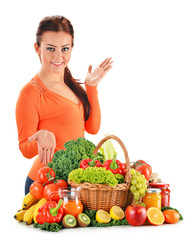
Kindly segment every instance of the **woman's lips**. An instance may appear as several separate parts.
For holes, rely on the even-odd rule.
[[[62,65],[63,63],[64,62],[58,63],[60,62],[54,62],[56,63],[51,62],[51,64],[58,67]]]

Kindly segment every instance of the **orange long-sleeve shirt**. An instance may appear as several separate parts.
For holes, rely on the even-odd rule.
[[[87,121],[84,121],[84,109],[82,103],[77,104],[66,98],[46,88],[37,74],[34,78],[23,87],[19,95],[16,107],[16,120],[18,133],[19,148],[25,158],[32,158],[38,155],[37,141],[27,142],[28,138],[38,131],[44,129],[53,132],[56,138],[56,147],[55,151],[57,151],[64,148],[64,143],[70,140],[75,139],[75,140],[79,137],[84,137],[85,130],[86,131],[91,134],[95,134],[99,131],[101,120],[101,115],[98,97],[97,86],[89,86],[85,84],[87,95],[91,108],[90,116]],[[44,166],[39,160],[39,156],[34,161],[33,165],[28,174],[31,179],[35,181],[37,180],[37,171]]]

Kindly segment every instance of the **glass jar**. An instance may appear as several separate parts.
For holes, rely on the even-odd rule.
[[[62,206],[64,211],[64,215],[66,214],[70,214],[77,218],[78,214],[83,212],[83,206],[80,200],[80,192],[81,188],[79,187],[64,187],[58,189],[58,192],[52,192],[51,196],[50,197],[54,194],[55,195],[59,195],[59,198],[64,200],[63,201]]]
[[[170,205],[170,191],[168,187],[169,187],[169,184],[160,182],[153,182],[148,185],[151,185],[149,186],[153,188],[157,188],[161,189],[162,201],[162,207],[169,207]]]
[[[159,209],[160,211],[161,209],[161,189],[155,188],[148,188],[146,191],[146,193],[143,199],[144,204],[145,202],[146,208],[147,209],[151,207],[155,207]]]
[[[59,195],[63,200],[63,204],[64,214],[70,214],[77,218],[78,214],[83,212],[83,206],[81,202],[79,197],[80,193],[80,187],[67,187],[65,188],[59,188]]]

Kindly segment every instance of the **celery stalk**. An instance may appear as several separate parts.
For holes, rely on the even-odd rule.
[[[111,140],[107,140],[102,146],[100,149],[101,152],[104,156],[104,162],[107,160],[113,159],[115,153],[116,154],[117,154],[114,148]],[[108,134],[105,134],[106,137]]]

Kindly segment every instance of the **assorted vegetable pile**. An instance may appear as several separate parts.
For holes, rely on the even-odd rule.
[[[23,198],[22,208],[13,216],[17,221],[22,222],[28,225],[34,223],[34,228],[39,228],[42,230],[56,232],[62,229],[78,227],[104,227],[125,225],[140,226],[147,223],[152,225],[159,226],[164,223],[168,223],[172,224],[176,223],[183,218],[179,211],[169,206],[170,192],[167,188],[168,184],[158,182],[158,174],[152,173],[152,168],[146,161],[140,160],[129,164],[131,168],[130,172],[131,176],[130,191],[134,197],[134,202],[129,205],[124,211],[118,206],[112,206],[109,212],[105,211],[101,209],[97,210],[90,210],[84,209],[81,200],[64,200],[60,195],[61,190],[69,189],[69,183],[72,182],[79,184],[86,182],[94,184],[106,184],[112,187],[125,182],[126,170],[126,164],[117,159],[117,154],[110,140],[106,141],[102,146],[99,151],[95,156],[93,153],[96,147],[94,143],[84,138],[78,138],[76,141],[72,140],[64,144],[65,150],[56,151],[52,160],[47,166],[40,169],[37,174],[38,181],[33,182],[30,187],[30,192]],[[159,189],[159,194],[153,196],[153,191],[156,192],[155,188],[152,192],[152,196],[149,195],[148,202],[143,201],[147,195],[148,190],[153,181],[160,186],[162,186],[162,190]],[[164,200],[162,208],[155,204],[163,197]]]

